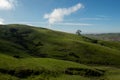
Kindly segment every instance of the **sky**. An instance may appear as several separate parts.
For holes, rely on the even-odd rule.
[[[81,30],[83,34],[84,33],[115,33],[120,32],[120,0],[0,0],[0,24],[24,24],[47,28],[59,31],[62,31],[71,33],[75,33],[77,30]]]

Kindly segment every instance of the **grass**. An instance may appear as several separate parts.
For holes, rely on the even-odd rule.
[[[15,80],[66,80],[119,80],[120,70],[119,71],[120,65],[120,50],[119,46],[120,46],[119,42],[108,41],[104,41],[95,39],[93,39],[80,35],[72,34],[63,32],[55,31],[43,28],[35,27],[31,26],[14,24],[15,25],[0,25],[0,80],[10,80],[8,79]],[[104,67],[101,66],[106,66]]]
[[[105,76],[104,76],[106,80],[119,80],[120,78],[120,68],[111,67],[107,66],[93,66],[93,67],[98,69],[105,70],[106,71]]]
[[[60,60],[48,58],[29,58],[17,59],[10,56],[5,55],[1,54],[0,55],[0,80],[18,80],[50,80],[103,80],[119,80],[120,70],[119,68],[103,66],[89,66],[73,62],[69,61]],[[70,68],[75,69],[71,71],[69,71],[73,73],[67,73],[66,70]],[[94,73],[96,74],[99,73],[103,73],[103,75],[99,76],[95,76]],[[90,73],[91,71],[92,73],[88,75],[84,73]],[[77,73],[76,75],[76,71],[73,71],[77,69]],[[81,69],[80,73],[78,70]],[[13,70],[14,72],[14,73],[12,72]],[[87,72],[88,71],[90,72]]]
[[[53,59],[47,58],[30,58],[20,59],[16,59],[10,56],[2,55],[1,53],[0,58],[0,71],[1,75],[0,76],[4,78],[8,78],[15,79],[13,78],[18,79],[16,78],[21,79],[30,79],[28,78],[33,79],[30,77],[38,78],[40,77],[44,79],[50,78],[49,79],[53,78],[57,78],[58,76],[58,78],[63,75],[63,76],[68,75],[70,76],[71,74],[73,77],[74,80],[74,77],[79,75],[79,77],[87,78],[87,77],[89,78],[91,76],[96,77],[100,78],[99,77],[104,75],[104,73],[99,70],[95,68],[92,68],[92,67],[81,64],[75,63],[75,62],[60,60]],[[67,69],[71,68],[74,70],[69,70]],[[76,69],[78,69],[81,71],[76,71]],[[88,72],[89,70],[89,74],[87,74]],[[96,75],[97,74],[99,75]]]
[[[118,47],[119,46],[117,43],[113,43],[96,40],[88,38],[83,36],[79,36],[74,34],[67,33],[56,31],[51,30],[43,28],[33,27],[25,25],[3,25],[1,26],[0,27],[0,52],[6,54],[13,56],[22,58],[27,57],[42,57],[59,59],[71,61],[87,64],[97,64],[104,65],[119,66],[120,58],[119,60],[120,55],[120,51]]]
[[[21,80],[19,78],[6,74],[4,74],[0,73],[0,80]]]
[[[84,80],[89,80],[91,79],[86,77],[75,75],[63,75],[61,76],[56,78],[52,78],[49,80],[81,80],[79,79]],[[38,80],[40,76],[38,76],[32,79],[30,80]]]

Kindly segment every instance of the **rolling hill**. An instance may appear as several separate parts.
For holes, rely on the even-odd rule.
[[[120,47],[119,49],[120,44],[119,42],[107,41],[99,40],[86,37],[82,35],[79,35],[67,33],[63,32],[55,31],[49,29],[37,27],[25,25],[15,24],[11,24],[9,25],[0,25],[0,75],[1,79],[4,78],[7,80],[9,77],[13,80],[19,80],[19,78],[26,78],[29,80],[68,80],[71,76],[71,80],[80,80],[78,79],[86,80],[93,80],[93,78],[96,80],[104,79],[107,78],[103,76],[105,76],[106,68],[100,68],[102,67],[97,68],[94,66],[107,66],[112,68],[107,68],[108,70],[108,75],[111,70],[110,74],[113,74],[112,73],[111,69],[115,69],[119,76],[120,58]],[[23,74],[27,75],[25,76],[21,75]]]
[[[91,66],[82,65],[84,64],[79,64],[74,62],[61,60],[54,59],[48,58],[29,58],[17,59],[10,56],[5,55],[1,54],[0,55],[0,80],[6,80],[10,79],[15,80],[24,79],[37,80],[46,80],[50,79],[53,80],[50,78],[55,78],[64,75],[70,76],[75,75],[73,76],[78,76],[86,80],[86,77],[93,77],[93,78],[95,77],[102,78],[102,77],[104,74],[105,73],[104,70],[90,67]],[[36,78],[38,79],[35,79]]]
[[[120,41],[120,33],[104,33],[100,34],[85,34],[85,36],[92,38],[94,38],[108,41]]]

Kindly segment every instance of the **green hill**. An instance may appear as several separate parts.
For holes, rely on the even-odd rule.
[[[5,55],[1,53],[0,56],[0,80],[94,80],[119,80],[120,73],[120,69],[118,68],[111,67],[99,66],[89,66],[73,62],[69,61],[60,60],[48,58],[25,58],[17,59],[11,56]]]
[[[53,78],[56,79],[54,78],[59,78],[61,76],[73,76],[73,77],[70,77],[74,79],[74,77],[75,76],[79,76],[79,79],[84,79],[86,80],[90,78],[91,76],[92,78],[97,77],[99,80],[99,78],[103,78],[103,76],[105,73],[105,71],[101,69],[93,68],[92,67],[81,64],[80,64],[73,62],[61,60],[52,59],[48,58],[29,58],[17,59],[10,56],[5,55],[1,54],[0,55],[0,80],[19,80],[23,79],[22,80],[26,79],[31,80],[48,80]],[[65,80],[67,80],[66,78]]]
[[[94,38],[108,41],[120,41],[120,33],[104,33],[100,34],[85,34],[85,36],[92,38]]]
[[[25,25],[16,24],[12,24],[10,25],[0,25],[0,80],[29,80],[119,80],[120,72],[120,47],[119,49],[120,43],[118,42],[108,41],[104,41],[90,38],[80,35],[72,34],[63,32],[55,31],[49,29],[37,27]]]
[[[55,31],[43,28],[34,27],[25,25],[3,25],[1,26],[0,27],[0,44],[1,42],[0,48],[0,52],[8,55],[12,55],[12,56],[21,58],[24,57],[45,57],[59,59],[72,61],[81,63],[90,64],[99,64],[116,66],[120,66],[120,58],[119,60],[120,54],[120,49],[119,49],[116,47],[111,47],[112,45],[117,46],[117,44],[105,45],[104,45],[105,43],[101,41],[88,38],[83,36],[79,36],[74,34],[70,34],[62,32]],[[119,43],[118,47],[120,45]]]

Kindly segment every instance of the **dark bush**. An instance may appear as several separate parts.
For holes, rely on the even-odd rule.
[[[15,55],[12,57],[17,58],[23,58],[19,56],[19,55]]]
[[[80,57],[73,52],[72,52],[70,53],[69,54],[69,55],[75,57],[75,58],[79,58]]]
[[[99,77],[104,75],[104,72],[99,70],[100,71],[96,70],[85,69],[79,68],[67,68],[65,71],[66,74],[73,75],[78,75],[91,76]]]

